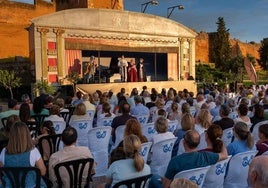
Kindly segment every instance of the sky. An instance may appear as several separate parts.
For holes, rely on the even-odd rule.
[[[258,43],[264,38],[268,38],[268,0],[158,0],[158,5],[154,6],[149,3],[145,12],[147,14],[151,14],[164,17],[167,17],[167,8],[178,5],[183,5],[185,9],[181,10],[175,9],[174,10],[169,19],[174,20],[198,32],[202,31],[209,32],[217,32],[217,23],[218,17],[223,17],[225,22],[226,29],[229,29],[232,38],[236,38],[243,42],[249,42],[253,41]],[[124,0],[124,9],[128,11],[141,12],[141,4],[151,1],[149,0]],[[34,0],[17,0],[15,1],[27,2],[31,3]]]
[[[158,0],[158,5],[156,6],[149,4],[144,13],[167,17],[167,8],[178,5],[183,5],[185,9],[181,10],[175,9],[174,10],[169,19],[174,20],[198,32],[202,31],[209,32],[217,32],[217,23],[218,17],[223,17],[225,22],[226,29],[229,29],[232,38],[236,38],[244,42],[251,42],[249,41],[260,42],[264,38],[268,38],[268,0],[178,0]],[[139,12],[141,11],[141,4],[151,1],[149,0],[124,0],[125,10]]]

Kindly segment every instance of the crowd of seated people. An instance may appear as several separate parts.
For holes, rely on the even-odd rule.
[[[164,89],[159,92],[153,87],[150,92],[145,86],[140,94],[137,88],[133,88],[130,96],[123,87],[117,94],[111,91],[103,92],[97,90],[93,93],[87,93],[77,92],[75,96],[68,96],[64,98],[54,98],[49,95],[41,95],[33,99],[33,104],[27,95],[23,95],[21,105],[15,99],[8,100],[8,110],[0,113],[0,120],[7,118],[6,124],[0,133],[1,140],[9,140],[8,145],[2,151],[0,158],[2,165],[6,167],[6,159],[2,157],[10,153],[10,143],[19,141],[10,139],[11,129],[15,129],[14,125],[24,127],[30,121],[35,122],[33,115],[45,115],[44,123],[42,122],[38,134],[31,138],[31,143],[25,151],[15,151],[15,154],[26,152],[30,153],[34,150],[36,157],[28,166],[38,166],[44,176],[48,170],[52,184],[56,182],[53,172],[52,156],[48,154],[44,160],[52,159],[49,163],[49,169],[44,170],[41,164],[38,149],[34,147],[40,137],[55,134],[55,128],[52,121],[67,121],[61,117],[61,112],[69,112],[70,117],[64,128],[63,134],[67,131],[77,131],[77,138],[70,143],[65,141],[62,153],[56,158],[61,158],[67,148],[71,148],[76,145],[76,141],[81,135],[76,128],[70,130],[75,121],[83,120],[92,122],[92,128],[102,126],[100,119],[111,117],[111,137],[108,148],[110,155],[110,160],[107,183],[113,185],[117,182],[132,177],[123,170],[124,176],[119,179],[112,173],[119,168],[125,169],[131,167],[131,172],[138,176],[151,173],[149,165],[138,163],[139,159],[140,144],[151,141],[153,145],[160,141],[170,138],[178,138],[172,147],[171,159],[165,173],[160,182],[157,174],[152,175],[150,187],[169,187],[174,178],[175,174],[181,171],[214,164],[220,160],[226,159],[227,155],[232,156],[248,151],[257,150],[259,156],[268,151],[267,136],[267,122],[260,126],[257,124],[266,121],[265,105],[268,100],[268,89],[261,88],[254,90],[247,88],[240,88],[239,92],[231,94],[224,90],[219,90],[215,87],[205,91],[201,89],[197,91],[195,96],[186,89],[177,92],[174,88]],[[228,146],[222,142],[223,130],[228,128],[233,128],[232,142]],[[116,129],[122,125],[126,125],[123,133],[122,140],[118,140],[119,145],[114,149],[116,138]],[[151,131],[152,135],[150,139],[146,138],[143,127],[150,123],[154,125]],[[126,142],[137,142],[137,148],[125,148],[130,143],[124,143],[126,139],[132,138]],[[178,122],[175,131],[170,132],[169,124],[174,121]],[[139,122],[139,115],[148,116],[148,121],[144,123]],[[259,134],[257,139],[252,133],[254,129],[258,129]],[[79,146],[88,149],[87,157],[93,157],[87,147]],[[77,158],[81,157],[78,152],[72,152]],[[198,150],[200,144],[205,144],[205,148]],[[128,161],[136,161],[132,168]],[[93,111],[93,115],[89,115],[88,111]],[[197,158],[202,159],[198,163]],[[60,159],[65,161],[70,159]],[[204,140],[200,139],[203,135]],[[19,132],[16,134],[24,134]]]

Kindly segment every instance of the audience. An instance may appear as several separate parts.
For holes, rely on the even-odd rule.
[[[257,155],[262,155],[263,153],[268,151],[268,124],[264,124],[259,127],[259,135],[258,133],[259,139],[256,144],[256,148],[258,151]]]
[[[30,112],[30,107],[28,103],[24,103],[20,105],[19,114],[20,120],[25,123],[29,122],[30,121],[35,121],[32,117],[31,119]]]
[[[186,179],[181,178],[177,178],[173,180],[170,185],[170,188],[198,188],[198,185],[191,181]]]
[[[207,130],[211,123],[211,116],[208,110],[201,109],[198,113],[197,117],[196,118],[195,130],[201,135],[205,130]]]
[[[267,188],[268,186],[268,171],[267,173],[268,165],[268,156],[258,156],[253,159],[249,166],[248,177],[248,179],[249,187],[256,188]]]
[[[155,135],[153,135],[152,140],[153,144],[155,144],[161,141],[172,138],[176,137],[172,133],[168,131],[168,122],[166,118],[164,117],[158,117],[158,118],[154,124],[154,127],[157,132],[157,134]]]
[[[220,113],[219,111],[221,119],[213,122],[213,123],[218,125],[221,126],[222,130],[223,130],[233,127],[234,123],[233,119],[229,118],[230,110],[230,108],[226,105],[221,105],[220,109]]]
[[[6,118],[10,116],[11,115],[18,115],[19,117],[19,110],[16,110],[17,101],[15,99],[11,99],[9,100],[8,101],[8,110],[0,113],[0,121],[2,118]]]

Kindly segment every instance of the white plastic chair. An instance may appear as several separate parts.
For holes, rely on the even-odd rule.
[[[112,122],[114,118],[115,117],[103,117],[105,118],[101,118],[97,120],[97,127],[102,126],[111,126]]]
[[[147,143],[142,143],[141,146],[141,152],[140,153],[143,158],[144,162],[147,163],[148,155],[150,151],[152,144],[152,142],[145,142]]]
[[[88,146],[92,154],[94,159],[97,163],[97,165],[95,169],[96,174],[94,175],[97,177],[106,175],[108,167],[108,149],[109,141],[111,136],[111,132],[112,128],[108,126],[107,127],[103,126],[102,127],[98,127],[90,129],[87,135],[88,135]]]
[[[231,127],[232,128],[228,128],[224,130],[223,129],[222,140],[224,142],[225,146],[229,145],[232,141],[233,135],[233,128]]]
[[[77,141],[77,146],[84,146],[88,147],[88,141],[87,134],[90,129],[92,129],[92,125],[93,119],[89,120],[76,120],[71,123],[70,126],[74,127],[77,131],[78,136]]]
[[[207,173],[204,183],[202,187],[205,188],[223,188],[224,178],[225,176],[228,163],[231,157],[232,156],[228,156],[228,158],[224,160],[218,162],[214,165],[211,166]]]
[[[148,121],[149,117],[149,115],[137,115],[139,116],[135,116],[141,125],[146,125]]]
[[[122,125],[118,126],[115,130],[115,138],[116,136],[114,147],[113,145],[113,149],[116,148],[123,139],[124,137],[124,132],[126,125]]]
[[[184,139],[182,138],[179,143],[178,151],[177,155],[181,155],[179,154],[185,153],[185,149],[183,143]]]
[[[183,171],[176,174],[174,178],[174,179],[177,178],[184,178],[189,180],[197,184],[199,188],[202,188],[204,182],[206,177],[207,173],[211,166],[207,166],[207,167],[196,168],[188,170]]]
[[[154,128],[154,123],[149,123],[145,125],[142,125],[142,131],[143,135],[145,135],[149,142],[150,140],[151,142],[153,135],[156,135],[157,133],[157,132]]]
[[[238,118],[238,116],[237,112],[231,112],[228,116],[229,118],[234,120],[234,119]]]
[[[66,127],[66,122],[64,121],[53,121],[53,126],[55,130],[56,134],[62,134],[63,131]]]
[[[207,144],[205,138],[205,134],[207,133],[203,132],[200,136],[200,142],[197,148],[197,150],[201,150],[207,148]]]
[[[168,131],[174,133],[175,129],[176,130],[178,126],[178,121],[176,120],[174,121],[169,121],[168,124]]]
[[[268,120],[263,120],[265,121],[262,121],[256,124],[253,129],[252,133],[254,137],[254,143],[256,143],[259,139],[258,135],[259,129],[260,126],[264,124],[268,124]]]
[[[167,139],[153,144],[151,151],[152,151],[151,160],[151,161],[150,165],[152,174],[157,174],[163,177],[166,171],[169,161],[170,161],[173,148],[175,142],[177,138],[175,137],[176,138]]]
[[[262,154],[263,155],[268,155],[268,151],[267,151]]]
[[[250,163],[255,156],[257,152],[258,151],[252,150],[254,151],[250,151],[239,153],[235,155],[230,159],[227,172],[226,171],[226,176],[224,182],[224,188],[246,188],[248,187],[247,182],[247,178],[249,166]]]
[[[90,118],[94,119],[95,114],[95,110],[87,110],[87,112],[86,112],[90,117]]]

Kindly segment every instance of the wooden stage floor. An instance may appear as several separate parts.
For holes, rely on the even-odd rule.
[[[141,92],[143,86],[147,86],[149,92],[153,88],[154,88],[159,92],[161,92],[162,88],[166,88],[167,90],[172,87],[173,88],[177,90],[177,91],[185,89],[185,88],[195,93],[196,95],[197,87],[195,81],[191,80],[189,80],[184,81],[161,81],[141,82],[127,82],[121,83],[123,82],[115,83],[108,83],[88,84],[79,84],[77,85],[77,89],[91,94],[97,90],[99,90],[103,92],[107,92],[111,89],[115,94],[119,92],[121,88],[125,88],[126,89],[126,93],[130,94],[133,88],[137,88],[139,92]]]

